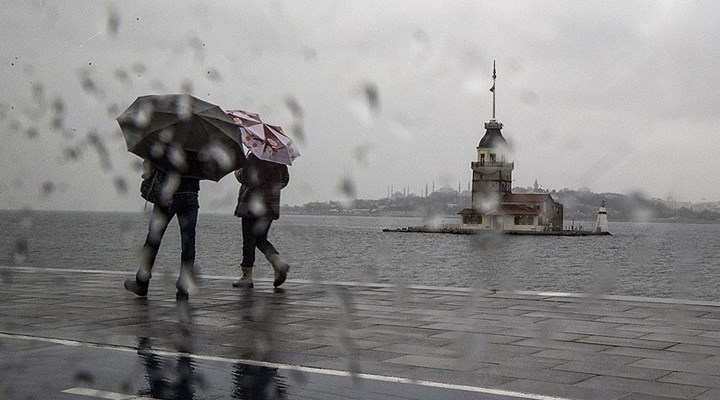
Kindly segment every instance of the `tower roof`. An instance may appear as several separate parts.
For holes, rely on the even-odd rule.
[[[485,123],[486,130],[485,134],[480,141],[477,148],[489,148],[508,147],[508,143],[501,133],[502,124],[494,120]]]

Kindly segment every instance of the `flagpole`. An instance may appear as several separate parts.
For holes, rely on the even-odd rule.
[[[496,74],[495,61],[494,59],[493,66],[493,77],[492,75],[493,81],[493,85],[491,89],[493,93],[493,104],[492,119],[495,120],[496,116],[496,103],[495,88]]]

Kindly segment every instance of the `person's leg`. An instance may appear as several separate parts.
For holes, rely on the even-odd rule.
[[[278,254],[278,252],[273,245],[269,241],[267,237],[269,232],[272,221],[272,219],[268,218],[258,218],[255,222],[253,227],[253,231],[256,239],[256,247],[262,252],[265,257],[269,259],[273,254]]]
[[[280,258],[277,250],[267,238],[272,222],[272,218],[262,218],[257,220],[254,228],[256,237],[256,246],[265,256],[272,266],[274,271],[274,286],[277,287],[281,285],[285,280],[290,267],[287,263],[283,262]]]
[[[196,232],[198,210],[197,195],[184,195],[182,200],[178,199],[178,205],[177,214],[181,237],[181,269],[177,283],[178,293],[187,296],[195,285],[195,272],[194,268],[195,256]]]
[[[252,280],[252,272],[255,260],[255,251],[257,240],[254,229],[256,219],[252,218],[244,217],[241,219],[242,225],[242,246],[241,277],[232,284],[235,287],[253,288],[254,284]]]
[[[139,269],[136,273],[135,279],[127,279],[124,286],[128,290],[140,296],[145,296],[147,293],[149,281],[152,276],[152,269],[164,234],[173,215],[167,207],[154,205],[147,235],[144,245],[143,245]]]

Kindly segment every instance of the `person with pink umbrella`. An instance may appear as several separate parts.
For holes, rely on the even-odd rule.
[[[280,213],[280,193],[289,183],[288,167],[299,154],[291,139],[285,135],[280,127],[263,123],[257,114],[236,110],[226,111],[234,120],[239,129],[240,138],[249,151],[246,165],[235,172],[236,179],[241,183],[237,204],[234,215],[242,219],[242,233],[243,239],[241,268],[242,276],[233,283],[234,287],[252,288],[254,285],[252,275],[255,259],[255,250],[259,249],[273,267],[274,273],[273,287],[279,287],[286,279],[290,266],[280,258],[279,252],[268,239],[268,235],[272,221],[279,219]]]

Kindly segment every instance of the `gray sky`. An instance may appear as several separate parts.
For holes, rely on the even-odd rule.
[[[492,109],[492,62],[497,59],[497,119],[504,124],[503,134],[514,147],[514,185],[531,186],[535,180],[548,189],[587,187],[596,192],[642,191],[650,196],[695,201],[720,201],[720,78],[720,41],[716,40],[720,3],[713,1],[522,2],[480,1],[190,1],[8,1],[0,18],[3,90],[0,94],[0,208],[48,208],[90,210],[140,210],[138,158],[128,152],[114,118],[140,94],[189,92],[226,109],[239,108],[259,112],[265,119],[284,127],[297,141],[302,155],[291,168],[291,184],[283,193],[283,202],[291,204],[346,198],[342,182],[349,182],[357,198],[382,198],[391,184],[396,191],[423,192],[426,184],[466,189],[471,177],[470,165]],[[201,207],[220,212],[233,210],[238,185],[230,175],[218,183],[202,183]],[[377,92],[377,103],[367,96]]]

